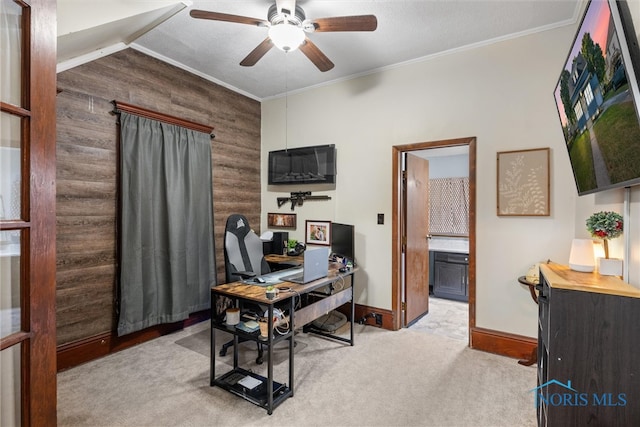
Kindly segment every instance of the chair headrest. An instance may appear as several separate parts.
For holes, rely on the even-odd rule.
[[[236,235],[238,238],[242,238],[246,235],[251,231],[248,221],[245,216],[238,214],[233,214],[228,217],[225,230],[229,233]]]

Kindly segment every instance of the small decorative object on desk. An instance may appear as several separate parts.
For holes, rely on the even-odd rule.
[[[609,211],[603,211],[592,214],[586,221],[586,226],[592,237],[603,240],[604,258],[598,257],[598,270],[601,275],[611,275],[618,276],[622,275],[622,260],[609,258],[608,240],[619,237],[623,231],[623,220],[622,216],[615,212]]]
[[[331,242],[331,221],[316,221],[306,220],[306,238],[305,242],[308,244],[320,245],[324,245],[329,246]]]
[[[271,286],[267,286],[266,291],[266,297],[269,299],[274,299],[277,293],[277,292],[274,287],[270,285]]]

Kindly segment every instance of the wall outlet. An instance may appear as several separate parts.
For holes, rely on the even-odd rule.
[[[374,313],[375,321],[376,325],[382,325],[382,315],[380,314]]]

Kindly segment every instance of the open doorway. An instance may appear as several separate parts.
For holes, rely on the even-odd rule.
[[[393,229],[392,242],[392,309],[394,313],[394,329],[404,328],[419,316],[421,310],[428,310],[428,299],[426,305],[422,300],[426,289],[428,295],[428,278],[424,276],[425,268],[428,269],[428,259],[421,258],[424,254],[425,246],[428,253],[428,237],[422,228],[412,229],[411,208],[420,210],[422,205],[416,207],[415,203],[424,204],[424,200],[415,201],[410,189],[421,188],[420,182],[428,178],[421,166],[411,170],[415,166],[410,166],[405,170],[407,159],[415,159],[417,153],[427,150],[455,147],[466,147],[468,152],[469,197],[468,274],[468,302],[469,330],[475,327],[475,255],[476,163],[476,137],[464,138],[393,146],[393,201],[392,224]],[[420,276],[421,288],[416,285],[416,276]],[[416,262],[414,253],[423,254],[417,257],[422,261]],[[420,301],[416,309],[414,300]]]

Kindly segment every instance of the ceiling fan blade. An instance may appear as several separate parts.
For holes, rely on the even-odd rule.
[[[299,48],[303,53],[320,71],[325,72],[330,70],[335,66],[309,38],[305,38],[305,41]]]
[[[347,16],[323,18],[313,20],[313,24],[316,32],[327,32],[350,31],[374,31],[377,27],[377,18],[373,15],[360,15],[356,16]]]
[[[207,11],[194,9],[190,11],[190,16],[194,18],[237,23],[259,26],[265,26],[269,25],[269,22],[264,20],[253,18],[235,15]]]
[[[240,64],[242,66],[254,66],[273,46],[273,42],[268,37],[262,42],[241,61]]]

